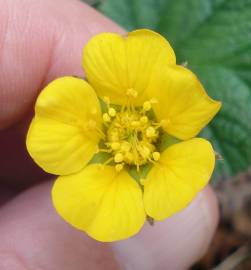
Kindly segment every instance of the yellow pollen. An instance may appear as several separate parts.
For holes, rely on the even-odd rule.
[[[106,122],[110,122],[111,120],[111,119],[108,113],[104,113],[103,116],[103,121]]]
[[[160,158],[160,153],[158,152],[154,152],[153,151],[152,156],[154,160],[154,161],[158,161]]]
[[[154,127],[151,126],[147,128],[146,131],[146,136],[149,138],[154,137],[156,135],[156,131]]]
[[[117,153],[114,157],[114,161],[117,163],[119,163],[123,161],[124,159],[124,157],[122,153]]]
[[[112,150],[118,150],[120,148],[121,144],[118,142],[115,142],[111,143],[111,146]]]
[[[119,172],[123,169],[124,165],[125,164],[120,163],[115,165],[115,169],[118,173]]]
[[[116,113],[116,110],[113,108],[109,108],[108,112],[109,116],[114,117],[115,117]]]
[[[144,111],[149,111],[152,107],[151,102],[150,101],[146,101],[145,103],[144,101],[143,107]]]
[[[144,124],[148,122],[148,117],[147,116],[143,116],[140,118],[140,122]]]
[[[127,90],[126,95],[129,97],[136,98],[138,96],[138,92],[132,88],[131,88]]]

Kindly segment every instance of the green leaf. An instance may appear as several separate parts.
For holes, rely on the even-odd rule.
[[[251,18],[251,0],[145,0],[105,0],[99,9],[127,29],[144,28],[150,28],[159,32],[169,40],[176,52],[178,63],[188,61],[188,68],[192,69],[201,80],[210,96],[223,102],[223,106],[221,111],[201,135],[210,139],[213,143],[216,150],[225,160],[217,162],[216,178],[218,179],[233,175],[248,168],[251,163]]]
[[[166,0],[133,0],[109,0],[107,1],[103,1],[99,8],[101,12],[106,14],[119,24],[124,27],[128,30],[130,30],[141,27],[145,27],[153,29],[159,24],[163,9],[166,5]]]

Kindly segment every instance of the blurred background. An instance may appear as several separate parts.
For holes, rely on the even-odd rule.
[[[223,102],[223,106],[220,112],[207,128],[205,128],[200,136],[207,138],[213,143],[215,149],[220,157],[211,183],[219,199],[221,214],[219,226],[207,255],[196,265],[192,269],[196,270],[203,269],[228,270],[232,269],[243,270],[251,270],[251,251],[250,247],[251,231],[251,170],[248,170],[251,166],[251,0],[99,0],[86,0],[87,3],[112,19],[128,31],[139,28],[147,28],[155,30],[167,38],[176,52],[178,64],[187,63],[188,68],[194,71],[201,80],[210,96]]]

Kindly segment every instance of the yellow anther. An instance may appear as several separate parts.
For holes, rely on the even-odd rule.
[[[147,101],[143,103],[143,107],[144,111],[149,111],[152,107],[151,102],[149,101]]]
[[[114,161],[117,163],[119,163],[123,161],[124,159],[124,157],[122,153],[117,153],[114,157]]]
[[[115,169],[118,173],[119,172],[123,169],[124,165],[125,164],[120,163],[115,165]]]
[[[115,142],[111,143],[111,146],[112,150],[118,150],[120,148],[121,144],[118,142]]]
[[[111,119],[109,115],[107,114],[109,113],[104,113],[103,116],[103,121],[106,122],[110,122]]]
[[[154,152],[153,151],[152,156],[155,161],[158,161],[160,158],[160,153],[158,152]]]
[[[145,124],[146,123],[148,122],[148,117],[147,116],[143,116],[140,118],[140,122]]]
[[[116,110],[114,108],[110,107],[108,111],[109,116],[114,117],[115,117],[116,114]]]
[[[135,127],[139,127],[140,126],[140,122],[138,121],[132,121],[131,124],[131,126],[135,128]]]
[[[147,128],[146,131],[146,136],[149,138],[154,137],[156,135],[156,131],[154,127],[151,126]]]
[[[131,88],[127,90],[126,95],[130,97],[136,98],[138,96],[138,92],[132,88]]]

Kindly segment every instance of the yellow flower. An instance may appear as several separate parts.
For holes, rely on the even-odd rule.
[[[194,138],[219,110],[221,106],[220,102],[215,101],[210,98],[194,74],[187,69],[176,64],[175,55],[170,45],[161,35],[149,30],[136,30],[124,36],[112,33],[102,33],[92,38],[84,48],[83,57],[83,65],[88,82],[74,77],[62,77],[50,83],[40,94],[35,105],[35,116],[31,124],[27,137],[27,148],[34,161],[46,171],[58,175],[52,190],[52,201],[60,216],[75,227],[86,232],[90,236],[100,241],[113,241],[127,238],[135,234],[140,230],[148,216],[156,220],[163,220],[187,206],[198,192],[208,183],[215,164],[215,155],[211,144],[203,138]],[[163,149],[163,138],[177,137],[177,142]],[[96,152],[103,153],[107,158],[103,164],[92,158],[101,156]]]

